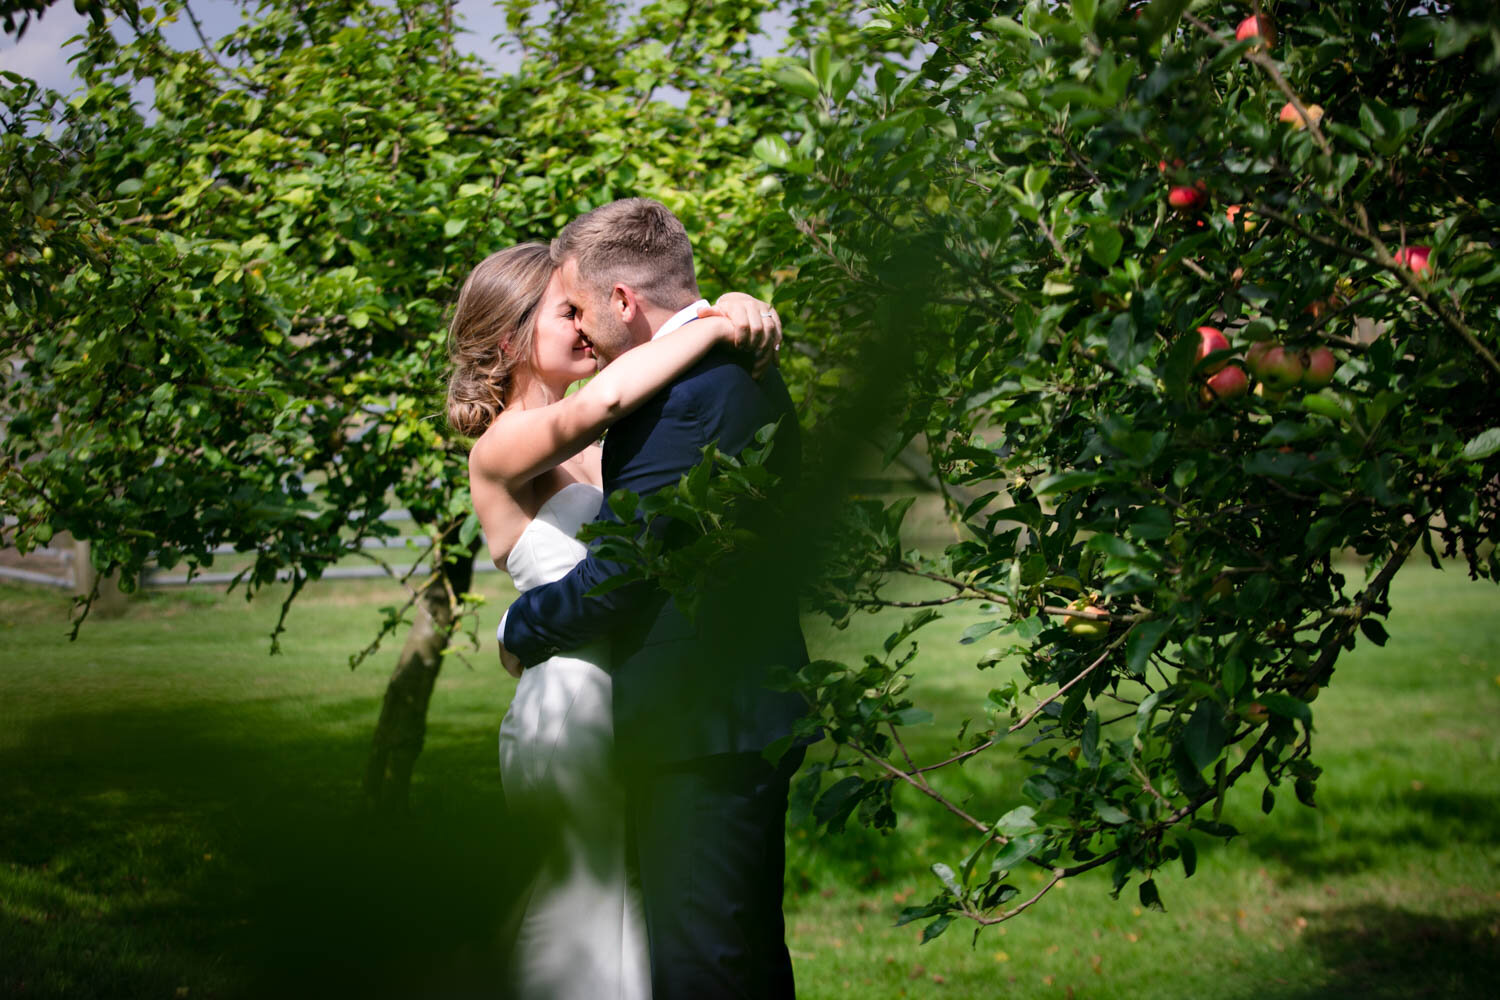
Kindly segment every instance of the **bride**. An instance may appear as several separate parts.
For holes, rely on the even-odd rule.
[[[598,374],[592,346],[575,328],[574,314],[545,245],[527,242],[490,255],[473,270],[462,288],[449,332],[448,420],[456,431],[475,439],[469,457],[470,492],[493,558],[523,591],[563,577],[586,553],[575,532],[600,509],[602,473],[598,438],[605,428],[643,403],[719,344],[753,348],[765,363],[779,340],[779,328],[765,303],[735,292],[723,297],[699,319],[624,354]],[[504,792],[518,841],[531,849],[532,882],[523,904],[511,967],[512,989],[523,998],[647,998],[651,991],[645,923],[627,852],[623,792],[614,768],[608,650],[601,644],[549,659],[523,672],[500,730],[499,753]],[[588,385],[566,396],[570,384],[588,378]]]

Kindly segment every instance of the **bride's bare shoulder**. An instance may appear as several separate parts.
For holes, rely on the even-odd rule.
[[[494,478],[499,474],[495,459],[505,446],[507,438],[516,432],[516,415],[510,411],[501,411],[479,437],[472,442],[468,457],[471,474],[480,474],[490,478]]]

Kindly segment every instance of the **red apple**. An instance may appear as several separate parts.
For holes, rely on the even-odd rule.
[[[1216,400],[1229,400],[1245,395],[1249,386],[1249,378],[1245,371],[1237,365],[1227,365],[1207,379],[1200,393],[1200,397],[1206,405]]]
[[[1268,48],[1274,46],[1276,39],[1275,27],[1268,15],[1262,15],[1258,17],[1252,14],[1240,22],[1236,31],[1236,41],[1243,41],[1253,38],[1260,38],[1256,45]]]
[[[1285,390],[1297,385],[1303,378],[1303,365],[1299,355],[1280,344],[1272,344],[1264,352],[1260,360],[1261,370],[1258,374],[1271,390]]]
[[[1318,389],[1330,384],[1338,366],[1336,357],[1327,346],[1319,346],[1303,353],[1304,370],[1302,381],[1303,388]]]
[[[1226,217],[1231,226],[1235,224],[1238,216],[1244,232],[1250,232],[1254,230],[1257,223],[1249,212],[1244,211],[1241,206],[1236,204],[1226,207]]]
[[[1260,379],[1264,380],[1264,363],[1266,354],[1274,344],[1272,341],[1257,341],[1252,343],[1245,353],[1245,360],[1250,372]]]
[[[1205,200],[1206,196],[1201,181],[1194,185],[1175,185],[1170,188],[1168,194],[1169,205],[1182,210],[1190,210],[1197,207]]]
[[[1315,124],[1321,122],[1325,112],[1319,104],[1310,104],[1305,106],[1306,116],[1304,117],[1291,102],[1287,102],[1280,111],[1278,117],[1281,122],[1289,124],[1296,130],[1302,130],[1310,122]]]
[[[1423,277],[1430,270],[1430,247],[1424,246],[1411,246],[1398,249],[1393,256],[1398,265],[1409,267],[1418,277]]]
[[[1195,360],[1200,363],[1211,354],[1217,351],[1222,351],[1230,349],[1230,343],[1223,333],[1219,329],[1209,326],[1200,326],[1197,330],[1200,340]],[[1227,359],[1222,359],[1202,369],[1204,373],[1213,374],[1224,368],[1227,363]]]

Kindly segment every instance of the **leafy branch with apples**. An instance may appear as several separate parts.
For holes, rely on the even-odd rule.
[[[793,794],[815,821],[837,829],[854,818],[890,830],[900,809],[939,809],[972,835],[970,852],[934,865],[934,896],[904,913],[934,938],[958,919],[978,928],[1015,918],[1064,881],[1103,868],[1112,889],[1159,908],[1162,872],[1193,875],[1198,844],[1239,833],[1221,819],[1224,801],[1252,785],[1267,812],[1288,797],[1316,807],[1316,699],[1356,642],[1385,643],[1390,580],[1412,555],[1493,583],[1500,500],[1500,218],[1491,183],[1500,159],[1500,49],[1492,12],[1480,4],[1119,2],[999,3],[982,16],[967,9],[897,0],[879,4],[858,35],[831,36],[807,63],[778,63],[771,72],[804,106],[756,147],[796,236],[767,226],[760,251],[789,271],[776,299],[786,316],[799,306],[821,370],[799,384],[819,469],[834,468],[852,439],[928,460],[959,538],[938,553],[915,550],[902,534],[909,501],[855,500],[824,522],[811,602],[838,626],[864,612],[905,610],[906,622],[860,662],[815,661],[787,680],[808,695],[834,750],[806,768]],[[921,708],[928,622],[959,615],[975,670],[1021,664],[960,722],[947,753],[921,760],[902,733],[932,720]],[[1007,797],[978,796],[962,776],[1000,753],[1023,760],[1027,776]],[[1023,895],[1023,869],[1042,872],[1041,886]]]

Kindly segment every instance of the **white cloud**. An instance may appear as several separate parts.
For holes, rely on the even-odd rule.
[[[66,58],[72,50],[65,51],[65,41],[84,32],[86,20],[67,3],[54,3],[40,19],[31,19],[23,38],[18,42],[8,35],[0,43],[0,68],[26,76],[47,87],[67,93],[77,89],[78,83]]]

